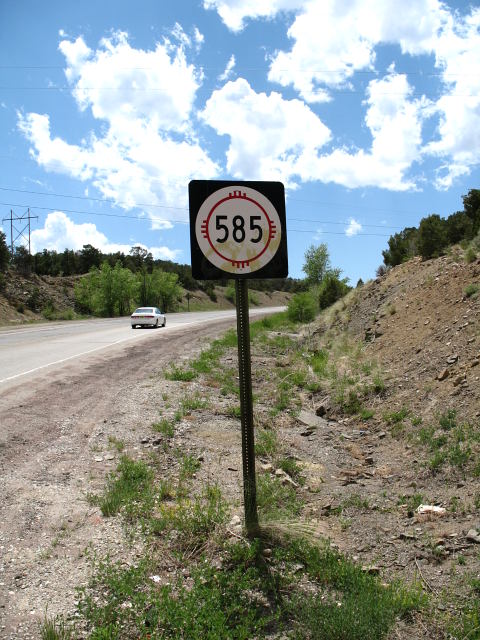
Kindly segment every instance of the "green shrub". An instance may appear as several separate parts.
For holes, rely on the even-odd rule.
[[[319,290],[318,302],[320,309],[326,309],[345,295],[349,290],[347,283],[339,278],[335,273],[328,273],[321,282]]]
[[[477,255],[475,249],[471,246],[469,246],[465,253],[465,260],[467,264],[470,264],[476,260]]]
[[[287,313],[290,320],[296,322],[306,323],[310,322],[315,318],[317,311],[317,305],[314,296],[310,291],[295,294],[288,303]]]
[[[465,288],[464,293],[466,297],[476,297],[476,295],[480,289],[480,285],[473,283],[471,283]]]

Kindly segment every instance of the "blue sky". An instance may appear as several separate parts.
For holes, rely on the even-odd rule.
[[[311,244],[327,243],[333,265],[341,268],[351,282],[373,278],[390,235],[434,212],[444,217],[463,208],[461,196],[480,185],[480,8],[477,3],[430,0],[145,0],[132,1],[0,0],[0,186],[1,218],[23,214],[28,207],[38,219],[32,220],[32,250],[78,248],[89,243],[104,251],[128,250],[139,243],[158,257],[189,264],[188,183],[192,179],[280,180],[286,185],[289,276],[301,278],[304,253]],[[10,224],[2,223],[10,242]]]

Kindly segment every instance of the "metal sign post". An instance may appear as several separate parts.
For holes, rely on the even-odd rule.
[[[245,522],[248,536],[254,537],[258,531],[258,520],[256,496],[255,460],[254,441],[253,406],[251,369],[248,292],[247,280],[235,279],[236,300],[239,376],[242,444],[243,480],[245,515]]]
[[[277,182],[215,181],[192,180],[189,185],[191,254],[193,278],[203,280],[235,279],[237,322],[239,372],[245,523],[248,536],[253,537],[258,534],[258,521],[256,493],[253,409],[247,278],[282,278],[288,275],[284,186]]]

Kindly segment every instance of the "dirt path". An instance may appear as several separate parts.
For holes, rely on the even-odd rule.
[[[160,394],[152,392],[152,382],[170,362],[190,357],[205,346],[208,340],[232,324],[231,320],[206,327],[178,331],[165,340],[140,343],[115,355],[101,354],[83,364],[76,363],[53,372],[43,379],[11,389],[0,396],[0,470],[2,481],[0,508],[0,637],[8,639],[39,638],[39,624],[47,612],[49,617],[74,611],[75,588],[85,582],[88,568],[84,550],[90,544],[100,556],[109,553],[114,557],[126,557],[135,551],[124,548],[124,537],[117,522],[99,517],[98,509],[89,506],[85,495],[103,488],[106,474],[116,466],[120,454],[114,443],[122,442],[131,453],[148,445],[144,440],[152,435],[151,424],[158,419],[160,409],[165,403]]]

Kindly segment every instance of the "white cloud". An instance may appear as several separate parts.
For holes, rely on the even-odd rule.
[[[331,182],[350,188],[374,186],[391,190],[406,190],[415,188],[415,181],[407,176],[413,162],[420,157],[422,140],[421,131],[424,110],[429,106],[424,99],[411,100],[411,89],[404,75],[393,74],[380,80],[370,81],[367,93],[365,122],[372,135],[372,143],[369,150],[360,149],[336,148],[331,153],[320,156],[301,169],[304,179]]]
[[[439,117],[438,138],[427,145],[425,152],[446,159],[438,171],[437,188],[448,189],[457,177],[469,174],[473,166],[480,164],[480,77],[478,71],[480,67],[480,9],[476,8],[466,17],[452,20],[439,37],[435,47],[437,65],[442,69],[443,79],[447,89],[445,93],[436,103],[435,110]]]
[[[218,175],[219,168],[201,147],[192,127],[193,103],[201,81],[201,74],[187,63],[185,50],[190,40],[176,24],[173,34],[180,43],[175,45],[167,39],[152,51],[132,49],[125,33],[118,33],[109,39],[104,39],[97,51],[91,51],[80,36],[73,42],[64,40],[59,45],[67,60],[66,74],[80,109],[91,109],[91,113],[102,125],[98,134],[94,131],[79,144],[72,144],[52,134],[48,115],[34,113],[18,114],[18,126],[31,145],[31,154],[44,169],[65,174],[84,181],[90,180],[101,193],[125,209],[130,209],[137,203],[145,203],[143,210],[156,220],[151,224],[155,228],[170,227],[172,222],[186,219],[187,185],[191,178],[211,178]]]
[[[177,23],[172,34],[181,44],[175,45],[169,40],[157,45],[154,51],[147,51],[131,48],[126,34],[120,31],[109,39],[103,39],[100,48],[94,52],[87,47],[81,36],[73,42],[62,40],[58,48],[65,56],[67,64],[66,77],[72,83],[74,95],[81,110],[91,108],[93,117],[107,121],[116,134],[120,135],[126,118],[130,120],[139,118],[151,121],[158,127],[168,131],[186,131],[195,96],[202,79],[201,73],[186,61],[185,48],[191,44],[189,39]]]
[[[201,116],[205,122],[215,129],[219,135],[229,135],[230,143],[227,153],[227,169],[230,174],[239,179],[279,180],[289,183],[290,188],[295,185],[295,176],[302,178],[301,165],[306,165],[316,158],[317,150],[330,139],[330,131],[306,105],[298,100],[284,100],[279,93],[256,93],[245,79],[240,78],[233,82],[229,82],[211,95]]]
[[[111,243],[104,234],[97,229],[95,224],[91,223],[76,224],[64,212],[56,211],[47,215],[43,229],[32,230],[31,237],[32,254],[44,249],[62,251],[66,249],[81,250],[83,245],[90,244],[104,253],[122,252],[128,254],[132,246],[141,246],[147,249],[157,259],[175,260],[181,252],[180,250],[173,250],[166,247],[148,247],[140,243],[134,242],[130,245]]]
[[[399,12],[397,0],[323,0],[303,2],[303,10],[297,17],[288,31],[288,36],[295,42],[289,52],[279,51],[273,58],[268,79],[284,86],[292,85],[306,101],[319,102],[330,99],[327,88],[341,86],[359,70],[374,70],[376,55],[375,47],[381,43],[398,43],[404,53],[415,54],[433,52],[436,34],[448,17],[440,0],[405,0]]]
[[[244,27],[244,22],[246,18],[256,19],[259,18],[273,18],[278,12],[285,11],[293,11],[305,4],[305,0],[204,0],[203,4],[205,9],[215,9],[226,26],[230,29],[235,32],[241,31]]]
[[[236,60],[234,55],[232,54],[228,62],[224,71],[219,77],[219,81],[224,81],[228,80],[231,76],[236,63]]]
[[[349,226],[346,228],[345,233],[348,237],[352,237],[352,236],[356,235],[362,231],[362,225],[357,221],[353,218],[350,218],[349,222]]]
[[[203,44],[205,39],[203,34],[201,33],[197,27],[195,27],[194,30],[194,40],[196,44],[197,48],[198,51]]]

